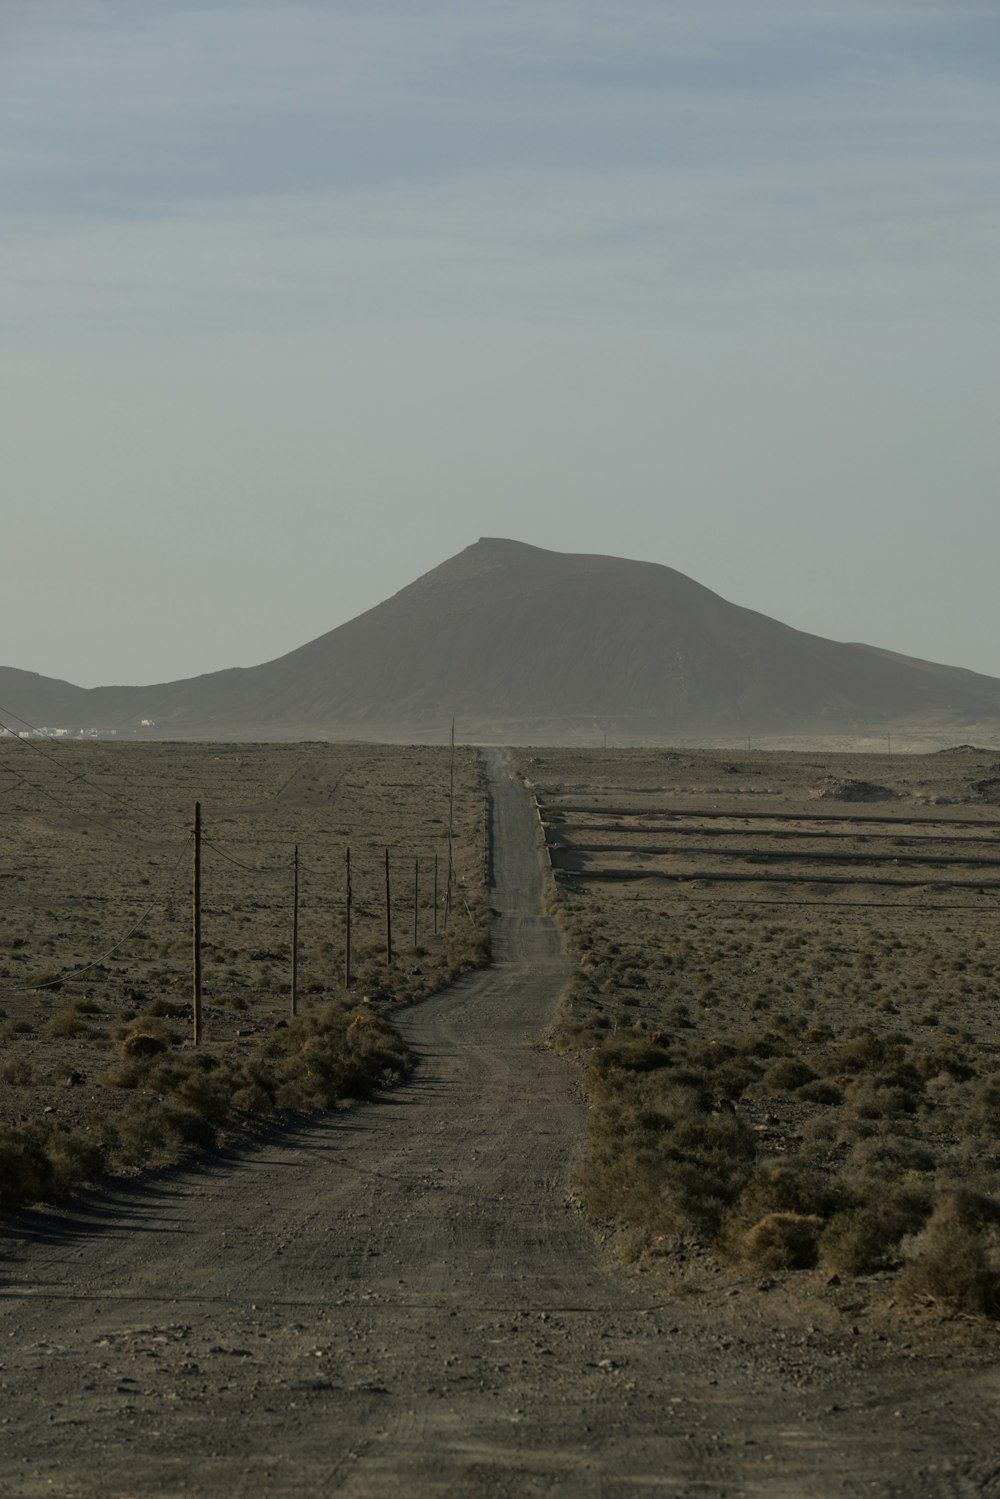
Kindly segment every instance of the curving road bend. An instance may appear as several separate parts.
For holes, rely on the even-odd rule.
[[[949,1355],[871,1346],[803,1327],[764,1330],[726,1292],[670,1302],[646,1280],[603,1266],[593,1241],[566,1200],[572,1158],[584,1124],[571,1069],[543,1047],[542,1033],[570,967],[543,909],[534,813],[499,752],[487,753],[494,791],[495,965],[406,1014],[402,1024],[421,1061],[412,1080],[380,1102],[273,1136],[265,1146],[203,1169],[174,1172],[64,1214],[36,1213],[0,1265],[0,1493],[10,1499],[149,1499],[153,1496],[346,1496],[350,1499],[502,1499],[533,1495],[633,1499],[655,1494],[693,1496],[1000,1495],[994,1436],[999,1381],[981,1359],[963,1373]]]

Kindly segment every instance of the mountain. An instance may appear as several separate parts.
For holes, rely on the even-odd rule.
[[[843,644],[810,635],[727,601],[670,567],[603,556],[556,553],[509,540],[486,538],[467,548],[372,609],[298,649],[265,664],[152,686],[86,688],[0,667],[0,704],[25,721],[71,728],[131,726],[152,718],[158,735],[185,737],[345,737],[441,740],[455,716],[463,737],[555,742],[605,732],[619,739],[672,739],[740,734],[813,736],[917,728],[950,732],[983,727],[1000,732],[1000,680],[858,644]]]

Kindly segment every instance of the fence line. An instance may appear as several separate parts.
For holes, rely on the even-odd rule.
[[[306,913],[320,915],[342,914],[348,935],[352,917],[385,925],[385,963],[391,968],[394,958],[391,930],[393,910],[401,907],[398,897],[394,902],[390,883],[392,846],[398,849],[397,858],[410,859],[415,840],[407,840],[404,848],[400,839],[395,845],[383,846],[381,853],[369,848],[371,869],[378,865],[384,879],[383,912],[368,908],[378,906],[377,884],[373,884],[368,904],[358,904],[352,887],[359,867],[356,853],[348,868],[343,894],[338,898],[309,902]],[[179,895],[178,873],[184,860],[189,856],[193,839],[190,833],[182,844],[161,891],[147,903],[139,916],[113,944],[85,964],[65,969],[40,983],[11,984],[14,989],[35,992],[58,988],[81,980],[116,955],[147,921],[153,910],[174,905]],[[199,818],[195,836],[202,848],[210,850],[251,876],[264,876],[295,873],[296,878],[291,909],[293,990],[295,1000],[298,996],[299,874],[309,874],[313,879],[328,882],[336,878],[336,869],[321,870],[303,861],[297,845],[285,863],[267,866],[253,866],[228,854],[203,834]],[[195,1042],[200,1042],[202,1031],[198,990],[200,955],[200,917],[212,915],[213,907],[202,903],[204,872],[199,868],[192,914],[195,973],[192,1003],[196,1018]],[[419,881],[413,880],[413,902],[401,902],[411,912],[414,949],[418,946],[420,913],[425,912],[437,935],[439,893],[436,887],[432,901],[420,897]],[[131,904],[127,897],[84,895],[75,899]],[[425,840],[420,840],[427,867],[438,862],[438,850],[428,855]],[[351,987],[350,960],[345,954],[344,988]],[[463,905],[474,929],[477,925],[476,916],[463,895]],[[483,827],[484,850],[488,849],[489,818]]]
[[[461,889],[439,890],[437,873],[444,833],[404,833],[385,847],[384,833],[377,841],[367,836],[360,861],[355,841],[354,876],[365,870],[360,904],[348,878],[345,889],[342,860],[346,828],[313,830],[316,841],[303,851],[292,843],[296,808],[289,807],[289,840],[271,836],[231,836],[238,824],[229,807],[222,805],[204,828],[200,815],[182,838],[174,842],[169,824],[175,813],[177,784],[168,778],[157,783],[170,807],[156,809],[152,815],[159,818],[163,836],[150,837],[143,826],[150,814],[146,811],[139,826],[134,821],[135,808],[113,789],[99,784],[78,764],[64,761],[61,743],[47,749],[11,733],[11,751],[0,771],[14,782],[0,787],[0,793],[7,799],[0,820],[44,816],[44,809],[32,800],[35,796],[114,838],[124,840],[138,851],[155,850],[159,856],[177,854],[157,894],[150,899],[146,890],[137,890],[133,900],[127,893],[108,895],[84,890],[68,892],[60,898],[71,922],[76,911],[74,930],[62,936],[85,950],[90,938],[100,941],[100,933],[81,936],[80,922],[101,924],[99,912],[102,905],[142,907],[140,914],[96,956],[50,975],[39,973],[37,982],[21,981],[11,974],[2,987],[9,994],[38,992],[90,981],[104,967],[98,981],[113,985],[128,982],[129,968],[156,963],[150,952],[133,952],[127,968],[105,969],[139,933],[144,941],[162,941],[162,935],[151,937],[142,930],[154,911],[162,910],[169,925],[168,945],[160,950],[161,959],[169,953],[176,937],[177,905],[184,883],[178,879],[180,868],[195,846],[196,858],[191,878],[192,1004],[196,1017],[195,1041],[200,1040],[199,1009],[200,918],[203,911],[208,934],[212,919],[235,918],[241,907],[248,912],[256,909],[255,926],[248,935],[241,933],[231,957],[251,961],[254,929],[277,961],[283,961],[288,945],[275,935],[275,923],[288,919],[293,934],[291,947],[293,1003],[298,989],[300,880],[318,896],[305,902],[302,913],[315,931],[311,917],[325,924],[329,939],[349,941],[352,912],[366,927],[364,961],[366,970],[374,958],[369,939],[373,923],[385,923],[385,965],[391,970],[406,962],[407,950],[393,951],[392,918],[397,914],[412,930],[414,951],[419,947],[422,925],[429,937],[432,929],[436,948],[441,937],[439,899],[460,898],[473,928],[477,917]],[[111,820],[93,812],[91,798],[73,800],[50,788],[51,774],[30,779],[8,762],[25,751],[35,753],[81,792],[84,786],[126,809],[131,826],[123,827],[113,811]],[[284,899],[254,902],[251,881],[258,877],[266,880],[288,876],[292,906],[288,911]],[[469,818],[476,843],[482,842],[483,872],[488,875],[490,864],[491,805],[488,795],[482,801],[482,827],[475,827],[479,817]],[[448,863],[455,881],[453,845],[459,840],[455,820],[455,770],[453,749],[448,778]],[[336,792],[358,775],[358,763],[346,765],[325,789],[324,801],[308,810],[324,812]],[[276,802],[305,769],[300,765],[273,790],[250,805],[254,807]],[[39,886],[44,879],[45,835],[38,854],[22,872]],[[273,849],[276,845],[285,849],[289,857],[254,863],[241,856],[245,851],[253,859],[253,850]],[[222,880],[222,864],[212,874],[216,858],[247,876],[245,881]],[[434,873],[433,901],[421,889],[420,862]],[[385,894],[380,902],[375,875],[376,860],[384,866]],[[345,954],[344,987],[349,989],[352,978],[350,957]],[[182,980],[182,971],[175,958],[169,966],[170,979]],[[52,815],[43,826],[60,837],[59,824]],[[413,861],[412,892],[402,869]],[[454,942],[445,937],[443,955],[447,962]],[[15,944],[22,960],[28,956],[24,939]],[[135,982],[149,982],[149,971],[135,972]],[[397,877],[395,891],[391,887],[391,875],[402,874],[402,885]],[[6,793],[24,793],[12,803]],[[25,853],[31,855],[31,845],[25,841]],[[334,811],[326,821],[339,821]],[[51,937],[47,943],[50,953],[54,945]],[[237,810],[244,815],[248,809],[245,805]],[[88,752],[103,747],[88,745]],[[202,868],[202,851],[208,863]],[[86,828],[72,831],[85,834]]]

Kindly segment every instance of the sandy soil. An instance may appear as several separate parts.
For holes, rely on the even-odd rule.
[[[531,806],[496,758],[495,965],[404,1014],[405,1032],[422,1057],[412,1082],[380,1102],[272,1137],[257,1150],[54,1211],[27,1214],[2,1267],[2,1489],[14,1499],[105,1495],[456,1496],[554,1495],[630,1499],[649,1494],[737,1496],[953,1496],[1000,1493],[995,1427],[999,1386],[991,1341],[957,1327],[929,1342],[918,1331],[873,1339],[802,1317],[791,1299],[766,1318],[729,1284],[685,1298],[608,1266],[566,1196],[570,1169],[584,1118],[571,1069],[540,1044],[570,966],[542,909],[540,863]]]
[[[365,745],[133,744],[42,741],[35,746],[0,738],[0,1125],[49,1116],[70,1127],[86,1125],[127,1100],[113,1078],[122,1038],[131,1028],[153,1032],[176,1048],[191,1035],[191,830],[194,802],[202,806],[202,934],[205,1049],[225,1058],[250,1058],[290,1013],[293,848],[299,846],[299,1009],[344,997],[346,852],[352,856],[352,1001],[373,995],[420,998],[469,963],[488,919],[483,903],[484,795],[476,751],[458,750],[454,792],[455,900],[445,923],[450,758],[446,748]],[[384,855],[390,849],[393,964],[386,964]],[[439,911],[434,917],[434,860]]]

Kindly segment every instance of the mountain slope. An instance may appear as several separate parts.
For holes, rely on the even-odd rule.
[[[156,686],[81,689],[18,672],[0,671],[0,701],[31,721],[114,724],[149,716],[170,733],[273,735],[320,733],[437,737],[454,714],[465,736],[552,737],[603,727],[618,734],[662,737],[731,733],[834,733],[899,724],[1000,724],[1000,680],[856,644],[841,644],[802,632],[730,603],[670,567],[609,557],[555,553],[508,540],[482,539],[361,616],[272,662]]]

